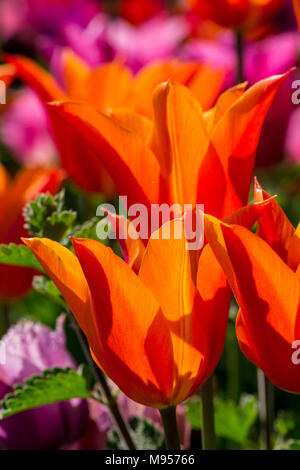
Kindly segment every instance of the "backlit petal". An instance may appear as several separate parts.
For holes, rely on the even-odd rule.
[[[134,400],[147,405],[161,407],[168,404],[172,390],[173,378],[173,357],[172,346],[168,326],[160,310],[159,305],[151,293],[125,262],[106,247],[98,242],[90,240],[74,240],[74,247],[89,285],[97,320],[97,326],[103,347],[102,357],[97,358],[99,362],[103,364],[108,374],[127,395]],[[164,360],[164,367],[160,367],[162,356]]]

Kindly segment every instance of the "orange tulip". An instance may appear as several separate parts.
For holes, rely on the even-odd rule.
[[[206,109],[213,105],[219,93],[224,81],[224,75],[221,71],[208,68],[192,62],[182,62],[174,61],[157,63],[142,70],[137,76],[133,77],[130,70],[117,60],[93,69],[89,68],[80,58],[67,49],[63,55],[63,74],[65,90],[61,89],[52,76],[28,58],[17,56],[6,57],[16,68],[18,76],[27,84],[36,91],[43,101],[64,100],[69,99],[86,102],[94,106],[97,110],[107,114],[122,108],[129,108],[150,118],[152,111],[151,100],[152,92],[157,84],[170,78],[188,86],[196,97],[201,101]],[[63,166],[74,181],[85,190],[97,192],[101,191],[109,195],[112,191],[112,186],[110,180],[95,153],[80,135],[63,122],[52,118],[54,114],[50,113],[54,135]],[[114,118],[120,120],[125,127],[133,125],[134,116],[129,120],[114,113]],[[144,126],[148,124],[146,118]]]
[[[268,21],[270,21],[283,5],[283,0],[188,0],[188,3],[201,18],[210,20],[221,26],[241,29],[251,29],[263,25]]]
[[[126,241],[129,255],[129,266],[109,248],[96,241],[74,239],[73,244],[77,257],[69,250],[57,243],[48,239],[24,239],[24,243],[30,248],[62,294],[76,317],[88,340],[94,360],[105,373],[132,399],[143,404],[160,408],[178,404],[189,396],[208,379],[219,361],[224,344],[231,293],[223,273],[209,245],[205,245],[202,250],[188,251],[185,238],[175,240],[173,228],[182,229],[183,219],[175,219],[166,223],[170,228],[171,240],[160,237],[165,225],[152,235],[146,247],[138,239]],[[270,201],[262,201],[241,209],[227,220],[245,224],[250,228]]]
[[[245,92],[246,84],[239,85],[223,93],[214,108],[205,113],[190,91],[184,86],[167,82],[157,87],[153,97],[154,115],[153,124],[140,116],[129,112],[115,113],[109,117],[85,103],[71,102],[57,102],[49,104],[49,111],[62,136],[67,126],[91,148],[110,174],[120,194],[128,196],[128,204],[142,203],[148,208],[154,203],[182,204],[205,203],[205,212],[223,219],[247,203],[256,150],[263,121],[276,92],[287,75],[268,78],[259,82]]]
[[[234,225],[230,226],[220,222],[210,216],[206,216],[205,225],[205,233],[212,248],[226,275],[240,308],[236,324],[236,331],[241,349],[247,358],[264,371],[269,380],[278,387],[289,392],[300,393],[300,380],[298,354],[300,339],[299,319],[300,315],[300,226],[295,230],[277,203],[273,199],[261,216],[258,223],[258,232],[259,236],[242,227]],[[257,199],[263,200],[268,195],[257,185],[256,194]]]
[[[4,82],[6,86],[8,86],[14,78],[16,73],[15,67],[12,65],[9,64],[5,65],[0,65],[0,80]]]
[[[21,242],[20,237],[28,236],[28,232],[24,227],[24,220],[22,212],[25,205],[28,201],[35,198],[38,193],[43,192],[55,193],[59,186],[63,178],[62,172],[58,170],[47,170],[40,168],[22,170],[12,182],[3,166],[0,166],[0,243],[8,244],[12,242],[18,244]],[[0,299],[6,301],[16,299],[26,294],[31,287],[34,270],[26,268],[10,266],[2,264],[0,266]]]
[[[300,1],[298,0],[292,0],[293,2],[294,11],[295,13],[299,28],[300,30]]]

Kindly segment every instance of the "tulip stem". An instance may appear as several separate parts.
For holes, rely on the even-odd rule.
[[[112,393],[108,383],[105,375],[102,371],[96,364],[92,358],[87,341],[74,316],[70,310],[68,310],[69,317],[85,357],[96,383],[98,384],[106,400],[108,406],[112,414],[119,431],[123,438],[129,450],[136,450],[136,447],[133,441],[127,424],[125,420],[122,415],[115,398]]]
[[[237,76],[236,74],[237,79],[237,83],[241,83],[245,81],[244,74],[244,43],[243,36],[242,32],[240,30],[236,31],[236,46],[237,66]]]
[[[216,441],[215,428],[214,415],[213,392],[213,379],[211,376],[206,382],[200,389],[201,395],[202,426],[202,450],[216,450]]]
[[[261,369],[257,369],[258,396],[259,398],[259,412],[261,428],[261,437],[263,445],[266,450],[272,450],[272,439],[274,416],[274,390],[273,386],[269,381]]]
[[[3,303],[5,304],[2,304],[1,320],[0,325],[0,337],[5,334],[8,330],[10,326],[10,311],[9,306],[7,303]]]
[[[180,450],[180,441],[178,431],[176,416],[176,406],[170,406],[170,407],[159,410],[161,415],[162,420],[165,433],[166,445],[168,450]]]

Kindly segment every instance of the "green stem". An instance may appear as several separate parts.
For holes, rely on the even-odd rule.
[[[202,421],[202,450],[216,450],[216,440],[215,429],[214,416],[213,393],[213,381],[211,376],[201,388],[201,399]]]
[[[169,450],[180,450],[180,441],[178,431],[176,416],[176,406],[171,406],[164,409],[159,410],[160,412],[164,428],[167,448]]]
[[[274,416],[274,390],[273,386],[269,381],[261,369],[257,369],[258,396],[259,398],[259,413],[261,429],[261,437],[264,449],[268,450],[272,450],[272,439]]]
[[[136,447],[134,443],[130,434],[128,426],[126,422],[121,413],[115,398],[112,393],[106,378],[105,374],[97,366],[93,360],[85,337],[73,315],[69,309],[68,314],[87,362],[92,373],[96,383],[99,385],[102,392],[106,400],[107,405],[111,412],[119,431],[123,438],[129,450],[136,450]]]
[[[10,311],[9,306],[7,303],[3,303],[2,306],[1,312],[0,331],[0,337],[5,334],[8,330],[10,326]]]
[[[237,83],[241,83],[245,81],[244,74],[244,44],[243,35],[241,31],[236,31],[236,45],[237,65],[237,73],[236,77],[237,79]]]

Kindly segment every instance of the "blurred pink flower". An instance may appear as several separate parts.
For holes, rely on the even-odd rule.
[[[105,406],[93,400],[88,400],[89,406],[90,418],[87,431],[84,436],[70,447],[73,450],[103,450],[107,448],[106,444],[109,432],[115,425],[108,408]],[[117,400],[120,409],[125,420],[129,421],[136,417],[143,418],[151,423],[163,433],[162,423],[158,410],[138,404],[130,399],[123,393],[119,392]],[[191,437],[191,427],[185,415],[185,406],[180,404],[177,408],[177,419],[178,427],[181,443],[184,449],[189,449]],[[117,388],[110,380],[111,387],[116,390]]]
[[[154,60],[172,57],[177,54],[181,42],[187,37],[190,31],[187,20],[182,16],[167,16],[165,13],[154,17],[143,23],[137,27],[132,26],[131,24],[120,18],[110,22],[106,32],[106,39],[108,44],[117,56],[124,58],[125,63],[131,67],[133,71],[137,71],[143,66]]]
[[[55,162],[56,150],[52,139],[49,132],[48,124],[46,114],[42,105],[35,93],[28,89],[24,89],[16,93],[13,101],[7,109],[1,116],[0,137],[13,154],[16,159],[26,167],[39,166],[37,165],[49,166]]]
[[[190,27],[184,16],[169,16],[162,14],[156,16],[138,26],[134,26],[121,18],[110,18],[104,14],[100,14],[93,18],[86,28],[76,24],[69,24],[64,27],[64,42],[60,45],[52,38],[45,39],[39,44],[40,49],[50,62],[53,72],[59,80],[61,76],[61,57],[64,47],[68,47],[81,57],[87,64],[93,67],[118,57],[135,72],[145,65],[154,60],[177,56],[183,40],[189,35]]]
[[[25,379],[29,378],[33,375],[41,375],[42,370],[57,367],[75,367],[75,363],[66,349],[64,327],[64,316],[60,316],[57,321],[56,329],[52,330],[44,325],[27,320],[23,320],[7,332],[2,339],[2,350],[5,350],[5,364],[0,364],[0,400],[7,393],[11,392],[13,385],[23,384]],[[88,421],[88,410],[86,401],[78,399],[73,399],[69,401],[44,406],[23,412],[0,421],[0,447],[7,449],[55,449],[65,444],[70,443],[77,439],[85,432]]]

